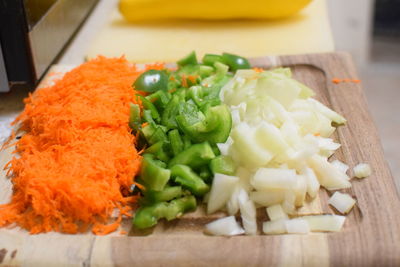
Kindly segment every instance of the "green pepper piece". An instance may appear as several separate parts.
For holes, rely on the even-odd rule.
[[[192,144],[189,136],[185,135],[182,136],[183,146],[183,150],[185,150],[192,146]]]
[[[146,140],[148,141],[155,132],[157,129],[156,124],[152,123],[150,123],[147,125],[142,128],[141,127],[141,131]]]
[[[211,66],[214,66],[215,62],[223,62],[222,57],[223,56],[212,54],[208,54],[204,55],[204,56],[202,60],[203,64]]]
[[[219,173],[229,175],[234,175],[235,173],[236,167],[231,157],[222,155],[220,156],[215,157],[217,158],[212,159],[210,163],[210,168],[211,170],[214,174]]]
[[[182,190],[181,186],[172,186],[170,187],[166,187],[163,191],[147,190],[145,192],[144,201],[147,203],[154,203],[158,202],[169,201],[182,195]]]
[[[158,220],[164,218],[168,220],[172,220],[180,217],[186,212],[191,211],[196,209],[196,200],[194,196],[186,196],[181,198],[173,200],[170,202],[161,202],[153,204],[149,206],[143,206],[138,209],[135,213],[133,220],[133,225],[139,229],[143,229],[151,227],[157,224]]]
[[[209,76],[213,73],[214,69],[212,66],[202,65],[199,66],[199,72],[198,70],[200,77],[204,78]]]
[[[163,113],[162,114],[161,123],[169,129],[172,129],[177,128],[177,125],[175,117],[179,112],[180,101],[180,97],[179,96],[174,94],[169,102],[166,107]]]
[[[155,92],[159,90],[167,90],[168,86],[167,87],[168,81],[168,77],[166,73],[164,71],[151,69],[141,74],[136,80],[133,85],[134,86],[136,90],[151,93]]]
[[[141,124],[140,109],[139,105],[131,103],[130,104],[130,112],[129,121],[129,125],[131,129],[136,131],[139,130]]]
[[[158,110],[163,110],[170,100],[171,98],[171,94],[165,91],[160,90],[150,95],[146,96],[146,99],[153,103],[154,107],[155,105]]]
[[[145,153],[153,154],[158,159],[165,162],[168,162],[170,158],[164,149],[165,144],[164,141],[160,141],[156,143],[147,148],[144,152]]]
[[[174,129],[168,132],[168,134],[169,140],[171,145],[171,149],[174,156],[175,156],[181,152],[183,151],[183,142],[180,135],[178,130],[176,129]]]
[[[246,58],[236,55],[227,53],[223,53],[222,58],[222,62],[228,65],[232,71],[236,71],[239,69],[250,69],[251,67],[249,62]]]
[[[133,219],[133,224],[136,228],[140,229],[143,229],[151,227],[157,224],[158,220],[163,217],[163,215],[167,206],[167,203],[163,202],[159,202],[161,203],[156,203],[150,206],[144,206],[139,208],[135,213],[135,215]]]
[[[160,121],[160,116],[156,107],[147,99],[141,95],[137,95],[141,101],[144,108],[151,111],[151,115],[154,120],[158,122]]]
[[[197,106],[200,106],[202,102],[203,92],[203,88],[200,86],[193,86],[189,88],[188,92],[188,96],[195,102]]]
[[[207,183],[211,182],[212,174],[208,166],[203,166],[199,169],[198,173],[201,178]]]
[[[194,65],[198,64],[196,55],[195,51],[192,51],[191,53],[187,55],[183,58],[177,61],[178,66]]]
[[[168,207],[164,210],[164,217],[169,221],[180,217],[185,213],[189,211],[193,211],[197,208],[196,200],[194,196],[187,196],[177,199],[175,199],[168,203]]]
[[[214,152],[208,142],[203,142],[205,143],[195,144],[184,150],[174,157],[170,161],[168,165],[171,169],[174,165],[180,164],[187,165],[195,169],[202,166],[207,165],[215,156]]]
[[[148,190],[152,189],[155,190],[162,191],[167,183],[170,177],[171,171],[167,169],[161,167],[154,158],[153,154],[144,154],[143,156],[141,172],[140,177],[143,182],[146,189]]]
[[[181,185],[192,193],[197,196],[201,196],[208,192],[209,190],[209,186],[194,172],[193,172],[191,168],[185,165],[179,164],[176,165],[174,165],[171,169],[171,174],[174,178],[175,177],[174,181],[179,184]]]
[[[179,128],[193,140],[196,142],[208,141],[212,143],[224,143],[229,136],[231,130],[232,124],[232,120],[230,112],[226,105],[217,105],[219,106],[209,107],[204,113],[205,118],[203,120],[193,123],[193,119],[183,114],[178,115],[176,118]]]
[[[153,135],[148,139],[147,140],[150,145],[152,145],[156,143],[162,141],[160,142],[164,142],[162,143],[168,142],[168,139],[166,134],[162,128],[158,126],[157,126],[155,131]]]
[[[151,114],[151,110],[143,110],[143,117],[144,121],[149,123],[150,124],[155,124],[155,120],[154,122],[152,115]]]

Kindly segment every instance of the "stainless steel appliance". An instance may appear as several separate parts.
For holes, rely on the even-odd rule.
[[[32,87],[36,85],[47,69],[56,58],[94,7],[98,0],[0,0],[0,92],[7,92],[15,84],[25,84]]]

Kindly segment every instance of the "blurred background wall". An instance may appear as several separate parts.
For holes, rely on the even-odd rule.
[[[327,0],[329,16],[336,48],[339,51],[350,51],[357,65],[369,103],[370,110],[380,133],[385,155],[397,183],[398,192],[400,192],[400,70],[400,0]]]

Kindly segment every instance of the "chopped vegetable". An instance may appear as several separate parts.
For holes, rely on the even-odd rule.
[[[372,171],[370,165],[365,163],[361,163],[357,165],[353,168],[353,171],[356,178],[364,178],[371,175]]]
[[[138,77],[134,83],[134,86],[135,90],[140,91],[151,93],[155,92],[159,90],[167,90],[168,77],[167,76],[164,71],[160,70],[151,69],[143,73]]]
[[[287,233],[292,234],[306,234],[310,232],[310,228],[308,223],[306,220],[299,218],[295,218],[297,219],[285,220],[285,225]]]
[[[239,178],[234,176],[230,176],[216,173],[214,177],[211,188],[210,194],[207,205],[207,213],[212,213],[223,207],[229,199],[235,187],[239,183]]]
[[[142,207],[137,210],[133,219],[133,223],[138,229],[142,229],[147,228],[153,226],[157,223],[159,219],[164,218],[168,220],[172,220],[180,217],[186,212],[195,210],[196,206],[196,199],[192,196],[188,196],[180,198],[170,201],[172,202],[159,202],[149,206]]]
[[[234,216],[231,216],[223,218],[214,221],[206,225],[206,232],[213,235],[217,235],[230,236],[243,234],[245,232],[236,221]]]
[[[123,58],[107,59],[103,57],[98,57],[68,72],[52,86],[39,89],[25,100],[26,107],[14,123],[21,123],[21,129],[26,133],[17,142],[17,152],[20,156],[12,158],[10,169],[14,189],[10,204],[0,205],[0,226],[15,224],[26,229],[33,234],[52,231],[71,233],[83,232],[91,228],[95,234],[103,235],[117,230],[123,215],[129,215],[130,204],[138,198],[129,194],[135,175],[139,172],[141,158],[135,148],[136,140],[129,127],[131,108],[133,103],[133,113],[138,112],[134,104],[139,104],[131,85],[140,72]],[[112,223],[108,224],[115,209],[119,210],[119,215]],[[136,128],[136,113],[131,119]]]
[[[276,205],[272,205],[266,208],[266,211],[268,216],[271,221],[281,219],[288,219],[288,217],[287,215],[282,208],[282,206],[278,204],[274,204]]]
[[[341,213],[344,214],[349,213],[351,209],[352,209],[356,202],[351,196],[347,194],[341,193],[337,191],[331,197],[328,202],[331,205]]]
[[[279,219],[281,220],[268,221],[263,223],[263,233],[268,234],[282,234],[287,233],[286,226],[285,222],[287,221],[284,219]]]

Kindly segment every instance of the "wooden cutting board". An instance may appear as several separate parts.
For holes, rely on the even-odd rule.
[[[177,266],[203,266],[211,264],[225,266],[249,265],[312,266],[400,266],[400,203],[391,174],[383,154],[377,131],[371,119],[361,85],[356,83],[332,83],[332,78],[359,78],[349,56],[343,53],[305,55],[256,58],[252,60],[254,66],[266,68],[277,66],[290,66],[296,78],[317,91],[317,98],[346,117],[348,121],[347,125],[338,128],[335,137],[343,146],[335,153],[335,157],[354,167],[357,163],[366,162],[372,166],[373,174],[364,180],[352,180],[352,189],[344,190],[357,199],[357,205],[347,217],[343,230],[338,233],[314,233],[306,235],[297,235],[214,237],[204,235],[203,230],[206,223],[222,215],[216,214],[206,217],[201,209],[173,222],[162,223],[146,234],[130,231],[130,220],[123,221],[122,229],[129,231],[129,236],[124,236],[117,233],[107,236],[94,236],[90,234],[70,235],[54,233],[31,235],[20,229],[0,229],[0,263],[11,266],[24,264],[28,266],[49,264],[58,265],[146,265]],[[327,204],[329,193],[321,189],[319,196],[314,202],[299,210],[299,214],[322,213],[335,213]],[[0,203],[6,203],[11,191],[11,184],[3,172],[0,176]],[[10,151],[3,151],[0,155],[0,165],[4,165],[10,156]],[[265,217],[265,209],[258,209],[259,229]]]

